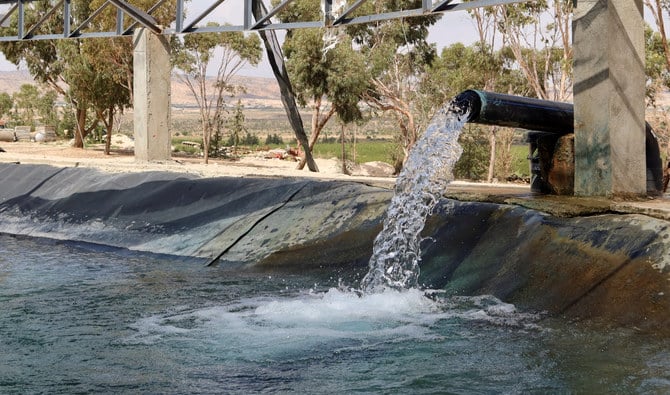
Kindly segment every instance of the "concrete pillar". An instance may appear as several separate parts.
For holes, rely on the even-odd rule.
[[[574,55],[575,167],[575,194],[582,196],[638,196],[646,194],[645,139],[645,63],[643,5],[642,0],[578,0],[573,23]]]
[[[157,35],[141,27],[135,32],[134,41],[134,122],[135,154],[136,161],[162,161],[169,160],[171,156],[170,121],[171,64],[169,43],[166,37]]]

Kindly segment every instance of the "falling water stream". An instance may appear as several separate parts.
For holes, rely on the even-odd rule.
[[[362,279],[361,288],[364,292],[381,292],[386,289],[401,290],[416,287],[419,274],[421,234],[426,219],[442,196],[447,186],[453,179],[452,169],[462,153],[458,140],[462,128],[467,119],[467,113],[450,103],[437,112],[411,152],[396,182],[395,193],[386,214],[383,229],[375,240],[368,274]]]

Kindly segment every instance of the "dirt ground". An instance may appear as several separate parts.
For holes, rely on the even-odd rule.
[[[320,171],[316,173],[306,170],[296,170],[297,162],[292,160],[270,159],[265,158],[266,153],[260,152],[248,155],[238,160],[210,159],[206,166],[202,158],[198,158],[174,155],[170,161],[148,163],[135,161],[131,143],[120,141],[113,142],[112,154],[104,155],[104,145],[88,146],[84,149],[72,148],[68,142],[61,141],[47,143],[27,142],[0,142],[0,147],[6,152],[0,152],[0,163],[45,164],[60,167],[82,167],[95,168],[108,173],[154,171],[165,171],[195,174],[202,177],[218,177],[222,176],[239,177],[259,176],[264,177],[306,177],[323,179],[356,180],[392,185],[396,179],[392,177],[373,177],[364,169],[358,169],[354,175],[343,175],[340,161],[336,159],[315,159]]]
[[[85,149],[72,148],[67,142],[38,143],[34,142],[0,142],[0,163],[43,164],[59,167],[81,167],[94,168],[104,172],[111,173],[155,171],[166,171],[192,174],[201,177],[299,177],[326,180],[353,181],[391,189],[395,184],[395,177],[377,177],[369,175],[379,170],[373,163],[367,169],[363,165],[352,175],[342,174],[341,163],[336,159],[316,159],[320,172],[316,173],[305,170],[297,170],[295,161],[276,159],[265,159],[263,151],[234,161],[230,160],[212,159],[206,166],[200,158],[174,156],[170,161],[149,163],[136,161],[133,154],[131,142],[117,140],[110,155],[104,155],[103,145],[90,146]],[[460,200],[487,201],[519,205],[551,213],[561,213],[567,207],[583,208],[587,212],[592,211],[592,201],[596,201],[596,206],[605,206],[609,212],[631,213],[647,215],[670,221],[670,193],[663,196],[625,201],[619,199],[585,198],[536,195],[530,192],[528,185],[501,183],[490,184],[455,181],[449,187],[451,197]]]

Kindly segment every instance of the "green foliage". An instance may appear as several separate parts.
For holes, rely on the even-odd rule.
[[[232,117],[228,119],[228,126],[231,132],[228,141],[228,146],[233,146],[235,151],[240,143],[240,137],[242,133],[247,131],[245,123],[245,115],[243,111],[243,106],[240,99],[238,101],[234,113]]]
[[[459,143],[463,149],[463,153],[453,169],[454,177],[460,179],[467,179],[477,181],[487,178],[489,158],[489,143],[486,130],[479,126],[468,125],[463,130],[459,139]]]
[[[0,43],[0,49],[8,60],[15,64],[25,64],[36,81],[49,87],[55,94],[64,96],[69,105],[67,109],[73,113],[63,115],[75,120],[75,145],[82,146],[86,135],[96,129],[98,122],[104,122],[110,131],[114,112],[121,110],[130,104],[132,84],[132,58],[133,46],[130,36],[126,38],[86,40],[42,40],[29,42],[21,41]],[[104,3],[104,0],[85,1],[81,0],[72,0],[72,18],[74,22],[82,22]],[[90,23],[91,28],[101,30],[110,30],[116,27],[116,13],[112,7],[108,7]],[[51,2],[37,1],[26,7],[25,20],[26,26],[31,26],[52,7]],[[172,4],[172,10],[176,0],[169,0],[153,12],[152,16],[163,25],[169,25],[173,18],[167,10]],[[45,31],[57,31],[63,27],[62,14],[55,13],[43,23]],[[134,0],[129,3],[145,10],[154,4],[153,0]],[[13,17],[9,27],[3,28],[5,35],[17,31],[18,19]]]
[[[14,102],[13,98],[9,94],[5,92],[1,92],[0,95],[0,119],[5,117],[9,115],[11,110],[14,106]]]
[[[528,157],[529,153],[529,149],[528,145],[522,144],[520,145],[513,145],[511,148],[512,159],[511,168],[512,174],[516,175],[521,178],[525,178],[530,177],[530,165]]]
[[[655,105],[657,94],[664,89],[670,88],[670,72],[668,72],[664,49],[661,36],[658,32],[653,31],[649,25],[645,25],[645,68],[647,81],[646,88],[646,95],[651,105]]]
[[[466,46],[460,43],[456,43],[444,48],[441,53],[427,69],[420,88],[431,102],[443,103],[448,102],[457,94],[468,89],[481,89],[485,87],[492,91],[518,92],[527,91],[527,85],[522,73],[513,66],[513,55],[505,49],[495,51],[477,44]]]
[[[31,84],[22,84],[19,91],[14,93],[13,98],[16,108],[17,119],[21,124],[26,125],[35,126],[36,105],[39,95],[39,91],[37,87]]]
[[[312,102],[320,104],[323,97],[327,97],[338,116],[343,122],[348,123],[361,119],[362,115],[358,105],[362,92],[366,89],[369,79],[365,72],[365,63],[359,52],[353,50],[350,38],[343,36],[338,37],[339,41],[335,47],[329,50],[324,50],[324,35],[327,31],[323,29],[303,29],[289,32],[283,46],[287,60],[287,68],[296,92],[299,103],[304,106]],[[294,1],[288,11],[283,17],[283,21],[287,22],[299,19],[314,18],[320,15],[319,3],[309,0]],[[318,133],[328,119],[322,119],[319,130],[312,130],[312,134]]]
[[[41,124],[53,126],[57,128],[59,127],[59,116],[55,106],[57,97],[56,93],[52,91],[45,92],[37,99],[36,106],[38,116],[41,118]]]
[[[209,152],[209,157],[216,157],[220,156],[220,150],[222,143],[223,136],[222,136],[220,128],[216,128],[213,135],[211,136],[211,140],[208,148]]]
[[[265,143],[267,145],[283,145],[283,140],[279,135],[275,133],[276,134],[268,134],[266,138]]]
[[[254,134],[247,132],[244,137],[244,138],[241,139],[241,143],[244,145],[249,146],[256,146],[260,144],[260,141],[258,137]]]

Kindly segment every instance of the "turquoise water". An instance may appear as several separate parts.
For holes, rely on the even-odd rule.
[[[0,393],[259,393],[463,393],[670,393],[670,343],[624,331],[598,331],[521,311],[490,296],[448,298],[438,292],[390,292],[361,297],[346,288],[360,279],[360,273],[314,271],[302,272],[265,272],[202,267],[202,262],[82,248],[41,240],[0,237]]]

